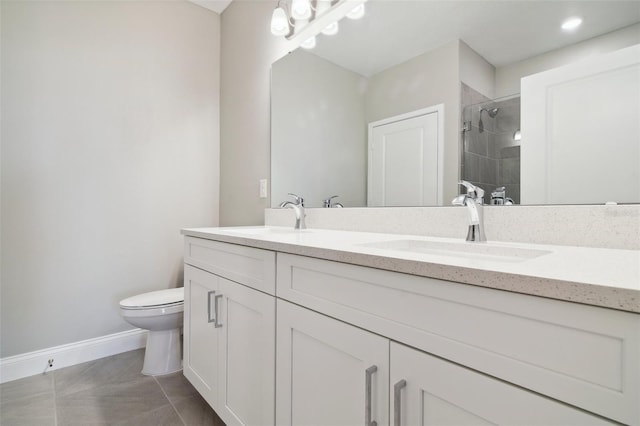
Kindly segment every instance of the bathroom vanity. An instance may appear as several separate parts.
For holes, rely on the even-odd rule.
[[[457,239],[313,229],[295,231],[281,227],[183,229],[185,240],[184,374],[227,424],[267,425],[340,424],[358,425],[455,424],[640,424],[640,296],[638,251],[510,243],[469,244]]]

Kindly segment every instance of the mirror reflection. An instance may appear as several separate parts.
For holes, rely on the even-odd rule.
[[[390,205],[447,205],[461,191],[457,183],[462,177],[485,189],[487,203],[510,199],[516,204],[561,204],[619,202],[640,202],[640,148],[638,68],[635,51],[628,51],[632,64],[608,56],[640,44],[640,3],[635,1],[530,2],[478,1],[368,1],[366,17],[358,21],[341,20],[339,34],[319,37],[315,50],[298,49],[272,65],[272,169],[271,196],[273,208],[288,198],[290,192],[304,196],[306,207],[322,207],[325,199],[337,195],[332,201],[347,207]],[[592,183],[596,187],[624,186],[625,192],[609,194],[606,189],[582,198],[569,194],[581,191],[560,189],[614,167],[620,159],[626,159],[616,182],[607,181],[605,172]],[[538,93],[549,92],[546,87],[574,87],[553,93],[553,108],[541,110]],[[568,33],[560,28],[563,19],[580,15],[584,24]],[[614,156],[605,149],[585,149],[595,137],[606,140],[598,145],[616,147]],[[608,77],[597,81],[591,76],[605,63]],[[576,115],[571,103],[591,112]],[[528,96],[520,84],[532,80]],[[630,70],[620,80],[620,69]],[[617,81],[615,91],[606,88]],[[595,170],[586,176],[579,170]],[[602,113],[606,105],[611,112]],[[567,67],[563,76],[556,75]]]

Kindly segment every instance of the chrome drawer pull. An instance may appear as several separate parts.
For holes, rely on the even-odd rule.
[[[394,426],[401,426],[401,392],[404,387],[406,387],[406,380],[402,379],[394,385]]]
[[[216,322],[216,318],[211,318],[211,313],[212,301],[211,296],[216,294],[214,290],[207,292],[208,301],[207,302],[207,313],[208,323]]]
[[[365,426],[377,426],[377,422],[371,420],[372,416],[372,405],[371,401],[372,397],[372,376],[377,370],[377,365],[373,365],[365,370]]]
[[[215,311],[214,326],[216,328],[221,328],[223,324],[219,322],[219,303],[218,301],[224,296],[221,294],[214,296],[214,313]]]

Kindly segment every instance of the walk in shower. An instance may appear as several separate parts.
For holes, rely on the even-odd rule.
[[[461,178],[468,181],[485,190],[485,204],[491,204],[492,193],[499,192],[504,192],[503,198],[512,200],[514,204],[520,204],[520,95],[469,104],[469,100],[474,97],[468,95],[474,91],[468,87],[463,87],[463,97],[467,94],[467,103],[463,102],[461,150],[462,150]],[[494,203],[501,203],[497,198]]]

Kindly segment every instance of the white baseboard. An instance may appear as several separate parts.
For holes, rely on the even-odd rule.
[[[127,331],[81,341],[0,359],[0,383],[3,383],[70,366],[97,359],[141,348],[146,345],[147,330],[135,329]],[[53,359],[53,366],[49,367],[48,360]]]

